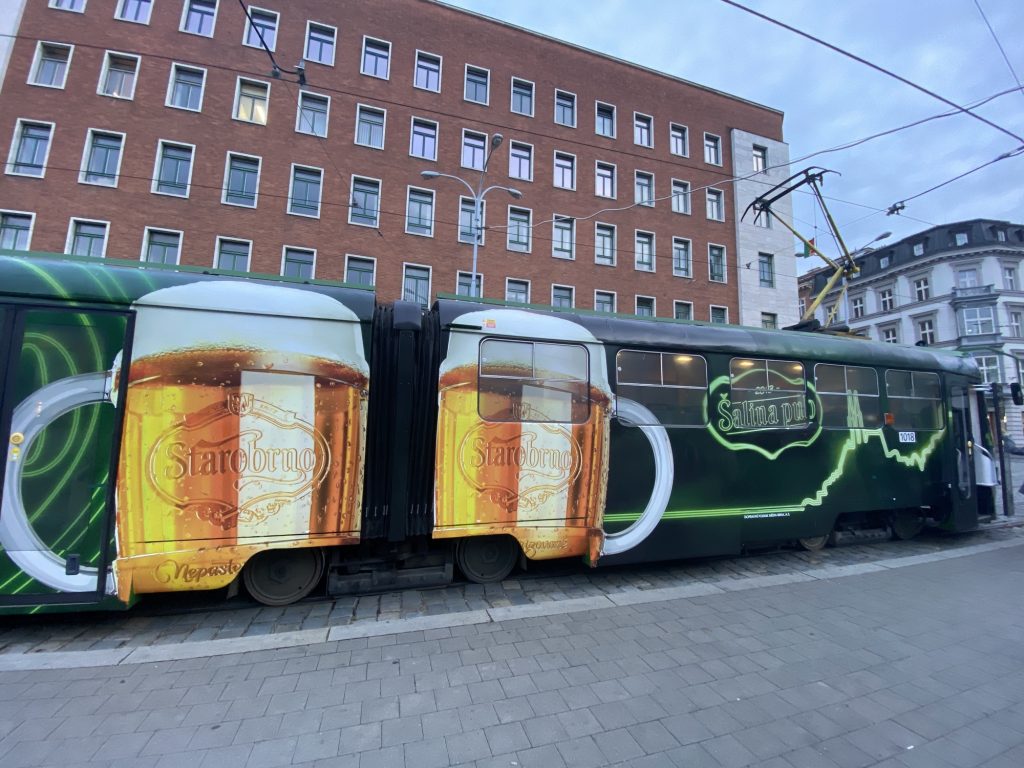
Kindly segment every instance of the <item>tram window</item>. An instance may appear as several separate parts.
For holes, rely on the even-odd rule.
[[[730,398],[734,429],[738,431],[746,431],[805,428],[808,423],[804,366],[800,362],[768,359],[734,358],[730,361]]]
[[[703,357],[681,353],[620,350],[616,357],[617,391],[620,396],[633,400],[647,407],[655,417],[657,423],[666,427],[705,426],[705,421],[703,405],[707,390],[707,363]]]
[[[499,422],[533,422],[584,423],[589,415],[589,357],[586,347],[577,345],[486,339],[480,344],[478,412],[483,420]]]
[[[889,404],[888,409],[894,418],[892,426],[897,429],[912,430],[937,430],[942,428],[944,424],[939,374],[898,370],[887,370],[885,376]]]
[[[880,422],[879,390],[876,372],[872,368],[825,364],[817,364],[814,369],[816,390],[821,404],[821,426],[828,429],[876,428]]]

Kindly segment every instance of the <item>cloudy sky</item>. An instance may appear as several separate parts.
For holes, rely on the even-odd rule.
[[[716,0],[449,0],[452,4],[780,109],[785,113],[784,134],[794,159],[950,110],[943,103],[812,42]],[[1024,222],[1024,154],[1012,157],[908,203],[901,216],[885,216],[887,207],[1022,146],[1021,142],[964,114],[933,121],[850,149],[821,156],[793,165],[794,172],[813,163],[842,173],[828,177],[825,190],[830,207],[851,250],[888,230],[894,241],[936,224],[978,217]],[[871,61],[964,107],[1018,86],[979,10],[979,3],[1020,80],[1024,83],[1024,11],[1019,0],[741,0],[744,4]],[[975,111],[1018,136],[1024,136],[1024,91],[1000,96]],[[797,229],[812,231],[816,216],[810,197],[795,196]],[[806,259],[804,269],[818,265]]]

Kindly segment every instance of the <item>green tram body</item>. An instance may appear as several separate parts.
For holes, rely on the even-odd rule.
[[[822,537],[841,527],[893,525],[902,516],[955,532],[974,529],[992,509],[991,489],[976,485],[975,464],[984,459],[984,401],[970,389],[981,381],[973,360],[957,354],[821,334],[766,330],[442,298],[428,311],[406,302],[377,304],[372,291],[342,284],[0,251],[0,432],[5,439],[3,531],[7,545],[0,554],[0,613],[127,607],[145,592],[219,588],[244,579],[253,594],[284,602],[319,585],[328,590],[420,582],[401,578],[438,568],[450,577],[452,558],[473,579],[501,578],[486,562],[576,556],[604,564],[731,554],[756,545]],[[143,371],[148,350],[176,350],[184,328],[197,336],[194,347],[207,350],[238,332],[257,337],[252,343],[329,350],[345,339],[344,360],[360,357],[363,429],[336,443],[336,427],[311,426],[262,394],[271,364],[247,374],[255,393],[230,394],[211,421],[256,435],[217,452],[209,435],[198,432],[190,449],[143,441],[139,456],[125,454],[138,432],[126,411],[136,395],[132,364]],[[104,401],[62,409],[41,396],[80,378],[101,377],[109,371]],[[123,487],[147,467],[156,480],[193,473],[177,493],[158,487],[151,509],[125,510],[134,496]],[[279,594],[261,591],[261,577],[277,567],[317,583]],[[209,489],[217,462],[239,474],[234,486],[255,486],[227,503]],[[30,423],[33,410],[45,422],[23,448],[11,424]],[[350,473],[337,480],[338,448],[358,444]],[[357,513],[325,523],[323,511],[355,503]],[[121,523],[132,513],[147,517],[145,535]],[[200,422],[185,413],[172,431],[179,438]],[[293,530],[274,520],[292,508],[301,510]],[[269,457],[281,463],[281,477],[256,468]],[[187,541],[170,541],[167,530],[188,531]],[[837,391],[837,377],[860,384]],[[280,295],[292,302],[285,311],[273,303]]]

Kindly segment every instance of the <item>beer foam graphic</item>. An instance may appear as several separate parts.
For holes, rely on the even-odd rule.
[[[132,354],[138,358],[197,348],[271,349],[280,352],[292,352],[344,363],[364,375],[369,374],[358,317],[350,309],[335,299],[319,293],[282,286],[238,281],[206,281],[160,289],[141,297],[134,305],[138,310]]]

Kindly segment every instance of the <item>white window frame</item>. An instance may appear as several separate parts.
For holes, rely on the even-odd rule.
[[[355,128],[353,136],[353,141],[355,145],[381,151],[385,149],[387,130],[387,109],[360,102],[356,104],[355,115]],[[361,113],[363,109],[374,111],[379,113],[383,113],[384,118],[382,128],[381,145],[378,147],[372,144],[363,143],[359,141],[359,129]]]
[[[932,315],[913,318],[913,321],[918,341],[922,341],[929,345],[934,345],[936,338],[936,318]],[[925,323],[929,325],[927,333],[932,339],[928,340],[924,339],[925,333],[922,327]]]
[[[851,317],[849,318],[855,320],[862,318],[866,314],[864,296],[862,295],[850,297],[851,306],[850,311]],[[801,311],[801,316],[804,314]]]
[[[480,292],[475,295],[471,293],[463,294],[459,292],[459,281],[464,276],[469,278],[469,284],[471,289],[474,287],[472,278],[473,274],[471,271],[457,270],[456,275],[455,288],[454,293],[458,296],[465,296],[471,298],[481,298],[485,296],[484,291],[484,277],[483,272],[479,271],[476,274],[476,281]]]
[[[262,157],[236,151],[228,150],[225,156],[224,172],[221,193],[221,204],[248,209],[255,209],[258,205],[258,200],[262,169]],[[257,162],[256,183],[252,206],[229,201],[227,198],[229,183],[229,178],[231,161],[233,157],[248,160],[254,160]]]
[[[45,177],[48,166],[48,160],[54,141],[56,130],[56,123],[48,121],[25,118],[18,118],[15,123],[13,136],[9,151],[8,160],[5,170],[6,175],[41,179]],[[21,142],[21,136],[24,124],[43,125],[49,127],[49,136],[46,147],[46,151],[42,160],[42,174],[36,174],[20,172],[13,170],[15,165],[18,152]]]
[[[207,68],[185,64],[178,62],[174,62],[171,66],[169,76],[167,91],[165,97],[165,106],[170,108],[199,113],[202,109],[205,96],[205,92],[207,73]],[[176,72],[179,68],[202,73],[202,82],[200,88],[200,96],[198,108],[194,109],[174,104],[172,100],[174,89]]]
[[[685,180],[672,178],[671,181],[671,209],[673,213],[689,216],[692,215],[692,186],[690,182]],[[686,186],[686,191],[685,195],[677,195],[675,188],[678,183]],[[685,210],[680,210],[677,206],[677,198],[682,198],[682,206]]]
[[[106,50],[104,56],[96,92],[99,96],[125,101],[132,101],[139,82],[141,71],[141,56],[134,54],[112,50]],[[121,96],[105,93],[103,89],[107,79],[110,69],[111,57],[116,57],[134,60],[136,65],[132,85],[131,94],[127,96]]]
[[[274,16],[274,31],[273,40],[266,44],[266,48],[272,52],[276,51],[276,46],[280,32],[280,13],[276,11],[252,5],[247,5],[246,8],[248,12],[245,16],[245,23],[243,29],[242,45],[248,47],[262,50],[264,46],[260,41],[260,36],[256,34],[256,43],[251,43],[247,42],[250,35],[250,31],[254,29],[251,20],[251,16],[253,12],[263,13]]]
[[[516,76],[512,76],[510,80],[510,113],[531,118],[535,117],[537,94],[537,90],[536,83],[521,77]],[[531,108],[529,112],[520,112],[514,108],[515,94],[515,87],[517,82],[523,84],[529,85],[531,94],[530,99],[530,106]]]
[[[49,0],[48,6],[53,9],[68,12],[79,13],[83,13],[85,12],[88,0],[82,0],[82,4],[81,8],[64,8],[57,5],[58,0]]]
[[[123,17],[124,7],[129,0],[118,0],[114,15],[115,20],[148,26],[150,24],[154,2],[148,2],[146,6],[148,8],[148,12],[144,21],[125,18]]]
[[[34,227],[36,219],[36,213],[34,212],[2,208],[0,211],[0,216],[7,214],[18,216],[28,216],[30,220],[28,233],[28,237],[25,248],[26,251],[31,250],[31,243],[34,232]]]
[[[755,144],[752,147],[751,161],[752,159],[752,172],[766,175],[770,166],[769,157],[769,147]],[[763,167],[758,168],[758,159],[759,155],[763,160]]]
[[[512,303],[519,304],[521,303],[508,298],[509,295],[508,286],[509,281],[514,281],[520,283],[525,283],[526,287],[526,300],[521,304],[529,304],[531,299],[531,292],[532,288],[530,279],[510,277],[506,277],[505,284],[505,301]]]
[[[323,22],[312,20],[307,20],[306,25],[306,31],[304,39],[303,56],[304,61],[318,64],[324,66],[334,67],[335,65],[338,43],[338,27]],[[313,25],[323,28],[332,30],[334,34],[334,43],[332,47],[332,54],[329,62],[320,61],[315,59],[309,59],[307,55],[308,54],[311,30]]]
[[[578,122],[578,111],[579,99],[576,93],[567,91],[556,87],[554,90],[555,95],[553,103],[554,107],[553,112],[553,124],[576,129]],[[572,124],[562,123],[557,120],[558,109],[557,108],[559,94],[570,96],[573,98],[573,119]]]
[[[376,221],[372,224],[355,221],[352,220],[352,216],[355,209],[354,203],[349,205],[348,210],[348,224],[368,228],[379,229],[381,214],[381,205],[383,189],[383,184],[382,179],[356,174],[351,174],[350,179],[349,200],[354,201],[354,184],[357,179],[365,181],[369,181],[376,182],[378,186],[378,206],[376,214]]]
[[[693,309],[694,305],[692,301],[674,300],[673,303],[673,313],[672,318],[679,321],[688,322],[692,322],[694,318]],[[689,307],[689,319],[687,320],[677,317],[676,308],[681,305]]]
[[[110,188],[117,188],[119,184],[121,166],[125,154],[126,144],[126,134],[123,132],[89,127],[87,133],[79,174],[78,182],[86,185]],[[114,176],[114,181],[110,184],[86,180],[87,169],[93,137],[96,133],[120,136],[121,146],[118,156],[117,165]]]
[[[671,155],[683,157],[689,157],[689,127],[681,123],[669,122],[669,150]],[[673,130],[677,128],[681,128],[683,132],[683,153],[677,153],[672,150],[673,142]]]
[[[284,268],[285,269],[287,250],[301,251],[311,253],[313,257],[311,274],[309,278],[302,278],[288,277],[293,280],[308,279],[316,279],[316,272],[318,253],[317,248],[297,245],[284,244],[282,247],[279,274],[285,278]]]
[[[653,149],[655,145],[654,130],[654,116],[645,113],[633,111],[633,124],[634,130],[633,145]],[[642,144],[636,140],[637,122],[637,118],[645,118],[649,121],[647,129],[649,138],[649,144]]]
[[[490,94],[490,87],[492,83],[491,72],[489,68],[482,67],[474,64],[466,63],[465,65],[463,85],[463,101],[470,103],[477,104],[485,106],[489,106]],[[470,68],[487,74],[486,100],[482,102],[475,99],[471,99],[467,97],[468,89],[468,72]]]
[[[708,322],[714,324],[719,324],[714,322],[713,317],[713,310],[718,309],[724,310],[725,316],[725,322],[721,324],[729,324],[729,310],[728,306],[711,304],[709,307],[709,318]]]
[[[407,192],[404,216],[404,230],[406,234],[419,237],[434,238],[437,206],[437,196],[435,190],[411,185],[407,185]],[[429,231],[425,233],[413,231],[409,230],[409,221],[408,208],[411,195],[413,191],[429,194],[431,198],[431,215],[429,227]]]
[[[483,137],[483,154],[482,163],[487,164],[487,159],[489,136],[487,133],[463,127],[460,145],[460,167],[469,169],[470,170],[481,171],[481,168],[464,164],[466,135],[470,133]]]
[[[617,164],[598,160],[595,160],[594,170],[595,184],[595,196],[604,199],[617,199],[617,180],[618,176],[617,169]],[[603,195],[598,192],[598,174],[599,166],[611,167],[612,171],[612,194],[608,196]]]
[[[402,270],[401,295],[403,300],[405,300],[405,285],[407,273],[407,268],[412,267],[427,270],[428,276],[428,287],[426,304],[429,306],[431,298],[433,294],[433,271],[430,265],[412,262],[403,262]]]
[[[657,237],[654,231],[634,229],[634,271],[655,274],[656,272],[657,263],[656,258],[656,245]],[[651,248],[650,257],[650,269],[642,268],[639,261],[639,250],[637,247],[637,241],[641,235],[649,235]]]
[[[443,57],[439,54],[434,53],[420,49],[416,49],[414,60],[414,64],[413,77],[412,81],[414,89],[423,90],[427,92],[440,93],[441,91],[443,79]],[[421,55],[434,58],[438,61],[438,85],[437,89],[425,88],[416,84],[416,75],[419,65]]]
[[[458,213],[459,217],[457,221],[457,243],[472,245],[474,239],[462,239],[462,231],[461,216],[463,208],[463,204],[469,202],[475,208],[475,203],[474,198],[463,195],[460,195]],[[487,207],[486,200],[481,200],[479,204],[479,212],[480,216],[479,227],[479,232],[477,232],[479,246],[484,246],[486,237],[486,223]]]
[[[656,187],[655,173],[637,169],[634,172],[634,206],[655,208],[656,193],[655,191]],[[639,182],[641,176],[648,178],[650,181],[650,196],[643,202],[637,199]]]
[[[616,314],[618,310],[617,295],[617,291],[612,291],[596,289],[595,288],[593,296],[593,306],[595,312],[605,312],[602,310],[598,310],[597,305],[597,297],[599,293],[607,296],[611,296],[612,300],[612,307],[609,314]]]
[[[61,90],[65,88],[68,75],[70,70],[75,47],[75,45],[53,41],[38,41],[31,66],[29,70],[27,84],[37,87],[55,89]],[[67,49],[68,54],[63,77],[59,85],[54,85],[35,82],[42,57],[43,49],[46,45],[61,47]]]
[[[312,91],[305,89],[301,89],[298,94],[296,104],[296,117],[295,132],[317,138],[327,139],[329,132],[331,105],[331,96]],[[325,131],[323,135],[318,134],[307,130],[302,130],[300,127],[302,123],[302,99],[303,95],[308,95],[314,98],[325,99],[327,103],[325,118]]]
[[[151,236],[153,232],[165,232],[177,234],[179,238],[178,243],[178,251],[176,261],[173,263],[176,265],[180,264],[181,256],[184,249],[184,231],[167,227],[151,226],[146,225],[144,230],[139,258],[140,262],[145,263],[152,263],[147,261],[146,257]],[[154,263],[164,263],[162,262],[151,262]]]
[[[248,77],[238,76],[236,79],[236,83],[232,113],[232,120],[252,125],[261,125],[266,126],[267,122],[260,122],[253,120],[248,120],[238,116],[241,92],[241,85],[244,82],[266,86],[266,117],[269,122],[271,84],[272,83]]]
[[[533,236],[533,213],[532,209],[517,205],[509,204],[507,210],[506,243],[506,250],[513,253],[517,253],[528,254],[532,252]],[[529,215],[529,223],[527,226],[527,244],[525,249],[514,248],[510,247],[510,239],[513,229],[511,221],[511,216],[513,209],[519,211],[527,211]]]
[[[915,301],[928,301],[932,299],[931,292],[930,278],[927,274],[909,279],[914,292],[914,297]],[[924,288],[923,292],[928,295],[924,298],[920,298],[921,288]],[[919,286],[919,283],[923,283],[924,284]]]
[[[344,270],[342,278],[344,282],[348,283],[349,270],[350,260],[354,258],[364,261],[372,262],[373,266],[373,279],[369,286],[376,286],[376,277],[377,261],[376,257],[372,257],[359,254],[345,253],[345,259]],[[349,283],[352,285],[366,285],[362,283]]]
[[[320,219],[323,205],[323,193],[326,176],[324,168],[298,163],[291,163],[290,167],[289,176],[288,198],[286,204],[286,213],[290,215],[313,219]],[[294,190],[294,185],[296,170],[314,171],[319,172],[320,176],[319,192],[317,200],[317,214],[312,214],[308,213],[298,212],[291,210]]]
[[[614,140],[617,139],[617,123],[618,111],[616,105],[610,103],[595,100],[594,113],[594,135]],[[612,134],[607,134],[601,133],[597,130],[598,122],[598,111],[601,106],[612,108]]]
[[[896,344],[900,343],[899,333],[899,329],[897,325],[887,325],[883,327],[879,326],[879,338],[882,343],[887,343]],[[888,337],[891,331],[891,339]]]
[[[679,236],[673,236],[672,241],[672,272],[673,276],[685,279],[694,279],[694,253],[692,239]],[[675,250],[677,242],[686,242],[689,254],[689,274],[678,271],[676,267]]]
[[[154,166],[151,183],[151,193],[159,195],[181,199],[189,199],[191,190],[191,181],[195,166],[196,156],[196,145],[186,142],[163,139],[158,139],[156,156]],[[184,195],[179,195],[158,190],[160,165],[163,153],[163,149],[165,145],[171,145],[189,148],[190,152],[189,172]]]
[[[703,136],[704,138],[704,163],[720,167],[723,165],[724,159],[723,145],[721,136],[708,132],[704,132]],[[707,140],[711,138],[715,139],[717,143],[716,153],[717,157],[717,161],[709,161],[707,158]]]
[[[390,67],[392,60],[392,42],[379,38],[363,35],[360,53],[360,74],[377,79],[390,80]],[[366,72],[364,69],[366,52],[366,47],[367,41],[370,41],[387,46],[387,71],[385,77],[375,74]]]
[[[437,162],[438,148],[440,135],[439,122],[414,115],[410,115],[410,124],[409,156],[422,160],[433,162]],[[413,140],[416,122],[424,123],[428,123],[434,126],[434,156],[428,158],[413,153]]]
[[[577,223],[574,217],[556,213],[552,215],[551,223],[552,225],[552,245],[551,256],[562,261],[576,261],[576,255]],[[556,225],[561,220],[570,222],[570,255],[568,256],[558,254],[555,247],[558,240],[556,233]]]
[[[578,165],[577,158],[575,154],[558,150],[553,150],[553,188],[562,189],[572,191],[576,191],[577,187]],[[568,187],[557,184],[559,170],[558,163],[558,159],[560,155],[564,157],[571,158],[572,181],[572,185]]]
[[[638,311],[639,307],[639,301],[642,299],[650,299],[652,308],[652,313],[649,317],[657,317],[657,302],[656,297],[647,295],[635,294],[634,301],[634,315],[639,317],[641,316]],[[647,317],[645,314],[641,317]]]
[[[514,140],[509,142],[509,178],[515,179],[519,181],[534,182],[535,148],[533,144]],[[512,174],[512,153],[513,145],[529,148],[530,155],[529,170],[529,177],[516,176]]]
[[[724,191],[716,188],[708,188],[704,191],[706,192],[705,218],[709,221],[725,222],[726,218],[725,199]],[[708,215],[709,201],[713,196],[717,196],[719,203],[720,213],[720,217],[712,217]]]
[[[210,33],[209,35],[191,31],[186,28],[186,24],[188,16],[189,7],[192,0],[185,0],[182,4],[182,13],[180,19],[178,31],[187,34],[192,34],[198,36],[214,38],[216,31],[216,26],[219,10],[219,4],[220,0],[213,0],[214,9]]]
[[[709,242],[707,254],[708,272],[708,281],[712,283],[721,284],[728,284],[728,254],[727,247],[723,244]],[[722,248],[723,258],[723,279],[720,281],[712,279],[711,274],[711,248]]]
[[[552,308],[556,308],[554,304],[554,294],[556,289],[559,288],[568,289],[571,297],[571,301],[569,309],[576,309],[575,301],[576,297],[575,286],[562,284],[552,283],[550,291],[550,305]],[[557,308],[561,309],[563,308],[559,307]]]
[[[618,226],[611,223],[594,221],[594,260],[595,266],[613,268],[617,266],[618,258]],[[612,232],[612,259],[610,263],[598,261],[597,255],[598,227],[610,228]]]
[[[215,239],[215,248],[212,267],[215,269],[225,269],[219,265],[219,259],[221,248],[221,241],[228,240],[247,243],[248,247],[248,260],[247,271],[252,271],[253,249],[253,240],[242,237],[217,235]]]
[[[104,234],[102,250],[99,258],[106,258],[110,234],[110,221],[106,220],[92,219],[80,217],[70,217],[64,252],[72,256],[71,248],[74,238],[75,223],[101,224],[104,225]]]

